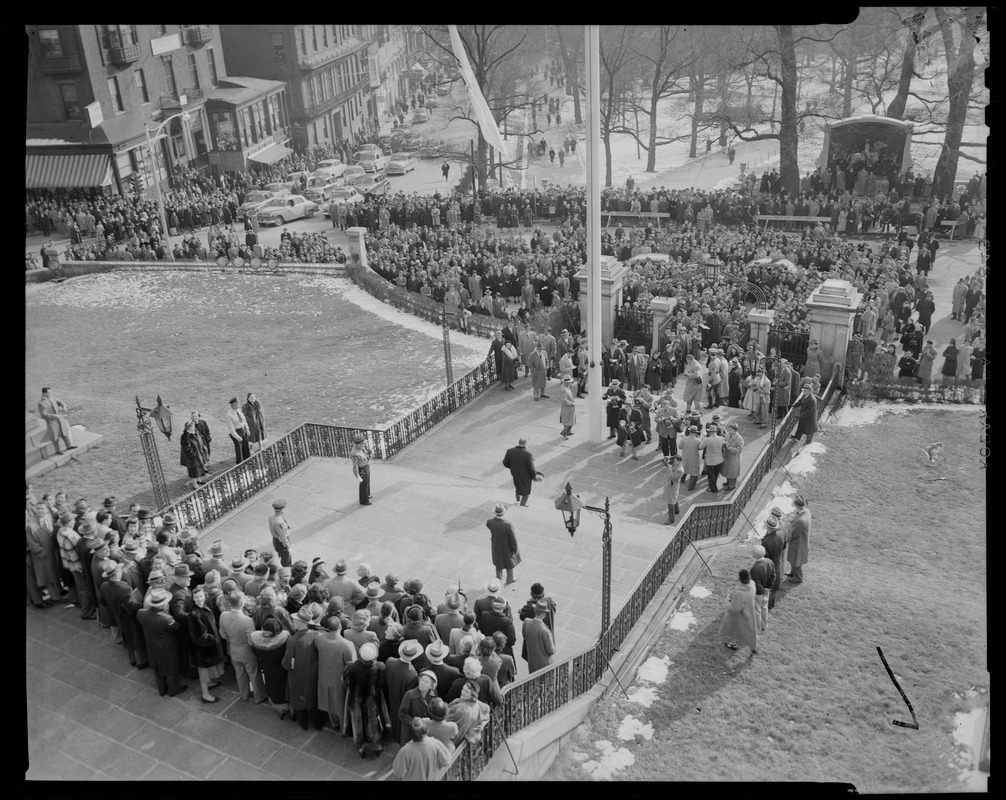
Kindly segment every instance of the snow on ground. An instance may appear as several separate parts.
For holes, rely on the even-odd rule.
[[[975,413],[983,411],[983,406],[976,404],[943,404],[921,403],[917,404],[868,402],[862,406],[854,407],[846,404],[841,407],[830,421],[830,425],[855,427],[876,423],[885,413],[902,414],[917,410],[940,411],[969,411]]]
[[[599,758],[585,761],[582,766],[594,780],[612,780],[616,773],[635,763],[635,758],[632,753],[622,746],[616,750],[612,743],[604,740],[594,742],[599,752]]]
[[[979,728],[984,722],[984,709],[980,707],[967,712],[959,712],[954,715],[954,726],[953,736],[958,748],[954,763],[959,772],[959,779],[968,791],[987,791],[989,775],[978,770],[978,755],[975,747],[980,747],[983,733]]]
[[[681,631],[687,631],[695,622],[695,617],[693,613],[689,611],[680,609],[673,613],[667,624],[672,630]]]
[[[696,598],[704,598],[709,596],[712,594],[711,590],[701,586],[695,584],[689,592],[689,596]]]
[[[652,723],[643,723],[628,714],[623,720],[619,726],[617,733],[618,738],[624,741],[635,741],[636,736],[640,736],[646,740],[652,740],[654,731]]]
[[[765,505],[752,519],[753,529],[748,529],[745,544],[755,539],[761,539],[765,531],[764,524],[770,515],[772,507],[778,507],[784,516],[791,513],[795,510],[793,499],[799,492],[797,488],[788,479],[773,489],[769,500]]]
[[[811,444],[802,446],[799,451],[789,462],[786,467],[791,474],[803,476],[809,474],[815,470],[816,466],[816,461],[815,456],[826,453],[826,449],[824,445],[818,442],[812,442]]]
[[[651,683],[663,683],[666,681],[670,660],[668,656],[657,658],[651,656],[639,669],[637,675],[637,679]]]
[[[647,708],[651,707],[654,702],[659,699],[659,695],[656,689],[652,687],[639,687],[633,693],[628,695],[629,701],[640,704]]]

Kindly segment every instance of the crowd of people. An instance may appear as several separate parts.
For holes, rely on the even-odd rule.
[[[477,743],[502,704],[501,689],[517,677],[515,620],[525,623],[525,658],[531,670],[542,668],[526,645],[535,624],[554,632],[555,603],[536,582],[525,605],[515,609],[504,596],[501,580],[489,580],[480,596],[471,598],[459,585],[448,586],[438,605],[419,577],[401,581],[396,574],[377,575],[367,563],[358,564],[354,578],[346,561],[338,560],[330,573],[323,558],[290,562],[272,551],[250,549],[231,556],[224,541],[200,542],[196,529],[181,525],[171,512],[158,517],[134,503],[121,515],[112,496],[95,511],[85,497],[71,503],[62,491],[36,498],[29,483],[26,488],[27,598],[36,607],[47,608],[59,603],[78,609],[83,620],[96,620],[135,669],[151,669],[160,696],[186,692],[185,679],[198,681],[202,702],[215,703],[229,664],[241,699],[268,705],[282,718],[291,717],[304,729],[328,726],[353,739],[361,757],[381,750],[387,739],[406,746],[416,722],[450,752],[464,741]],[[269,527],[283,518],[286,501],[276,499]],[[415,755],[410,747],[403,763]]]

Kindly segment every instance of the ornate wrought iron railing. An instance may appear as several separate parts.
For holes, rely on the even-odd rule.
[[[694,505],[687,509],[673,535],[634,587],[609,626],[592,648],[557,664],[552,665],[504,688],[504,704],[498,715],[501,725],[494,723],[484,731],[481,747],[463,743],[453,754],[451,762],[438,773],[438,780],[474,780],[502,742],[500,737],[512,735],[587,692],[602,676],[611,653],[624,641],[691,541],[726,536],[755,492],[763,477],[771,470],[778,450],[797,424],[797,414],[794,406],[776,428],[774,437],[763,449],[729,501]],[[819,417],[824,412],[841,386],[836,367],[818,409]]]

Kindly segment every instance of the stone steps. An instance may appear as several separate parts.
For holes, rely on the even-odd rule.
[[[25,412],[25,476],[27,481],[51,471],[66,464],[88,450],[98,445],[103,438],[101,435],[86,431],[79,425],[71,426],[76,449],[57,454],[55,443],[48,439],[48,431],[46,423],[34,414]]]

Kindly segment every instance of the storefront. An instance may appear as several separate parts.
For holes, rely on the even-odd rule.
[[[272,164],[293,151],[287,146],[290,139],[289,117],[284,82],[242,77],[228,77],[206,96],[210,151],[207,159],[214,171],[232,173],[246,171],[255,164]]]

